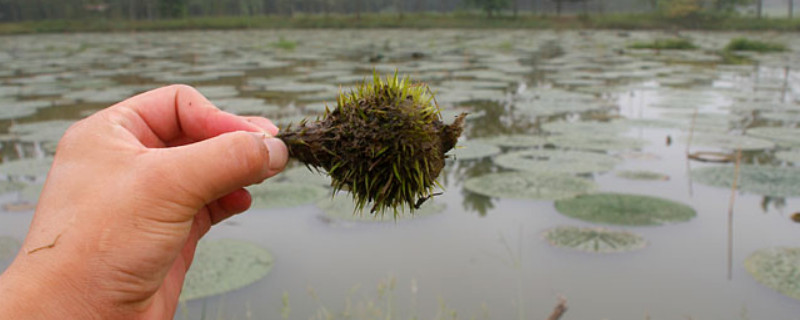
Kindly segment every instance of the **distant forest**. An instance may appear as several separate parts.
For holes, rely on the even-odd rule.
[[[630,13],[643,12],[701,10],[731,13],[752,13],[760,17],[765,0],[0,0],[0,22],[9,22],[39,20],[99,18],[112,19],[149,20],[191,17],[275,15],[289,16],[307,14],[325,15],[336,14],[358,15],[372,13],[388,13],[400,15],[416,13],[445,13],[475,11],[485,12],[487,16],[530,14],[593,13],[623,12]],[[783,12],[793,12],[793,0],[769,0],[771,6],[783,5]]]

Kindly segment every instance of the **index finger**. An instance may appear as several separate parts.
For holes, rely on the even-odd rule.
[[[146,92],[114,105],[110,109],[126,108],[134,111],[147,127],[144,132],[131,131],[139,138],[152,134],[164,143],[177,140],[201,141],[225,133],[235,131],[246,131],[257,132],[265,130],[244,118],[222,111],[217,108],[197,90],[187,85],[171,85]]]

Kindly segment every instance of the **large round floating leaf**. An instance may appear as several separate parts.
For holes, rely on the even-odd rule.
[[[475,177],[466,181],[464,187],[471,192],[493,197],[524,199],[553,200],[569,198],[579,194],[588,193],[596,189],[596,184],[592,181],[567,174],[563,174],[543,172],[504,172]]]
[[[618,177],[631,180],[643,180],[648,181],[658,180],[662,181],[669,180],[669,176],[661,173],[649,171],[621,171],[617,173]]]
[[[800,247],[778,247],[758,250],[749,256],[745,261],[745,268],[758,282],[783,294],[798,300],[800,300]]]
[[[274,258],[266,249],[248,242],[226,239],[220,240],[202,240],[198,244],[192,265],[187,274],[180,297],[180,301],[185,301],[217,295],[239,289],[256,282],[268,274],[274,263]]]
[[[493,161],[498,165],[505,168],[514,170],[534,172],[575,173],[588,173],[609,171],[615,167],[620,161],[619,159],[609,155],[591,152],[556,150],[527,150],[508,153],[496,157]]]
[[[797,164],[800,164],[800,151],[795,150],[791,150],[789,151],[783,151],[777,152],[775,153],[775,157],[779,160],[780,160]]]
[[[45,158],[41,159],[23,159],[6,162],[0,164],[0,175],[15,176],[43,176],[47,174],[53,162],[53,158]]]
[[[623,133],[629,129],[628,125],[623,121],[599,122],[572,122],[558,121],[543,124],[542,129],[548,132],[563,134],[588,134],[592,135],[597,134],[602,134],[611,135]]]
[[[566,134],[550,136],[548,141],[561,148],[568,148],[599,151],[622,150],[638,149],[644,146],[646,141],[634,138],[600,134],[598,135],[582,133],[578,134]]]
[[[783,147],[791,147],[800,146],[800,128],[770,127],[758,127],[754,128],[751,128],[746,131],[746,134],[751,136],[769,140],[774,142]]]
[[[714,147],[723,149],[734,150],[740,149],[746,151],[761,150],[774,148],[775,144],[771,141],[747,136],[735,135],[730,135],[722,133],[704,133],[693,136],[691,143],[694,144],[709,147]],[[688,140],[688,135],[687,137],[683,137],[684,141]]]
[[[563,226],[550,229],[545,232],[544,236],[550,244],[559,247],[594,253],[614,253],[632,251],[644,248],[647,242],[640,236],[633,233],[622,231],[614,231],[603,228],[584,228],[568,226]]]
[[[480,159],[493,156],[501,153],[501,149],[495,145],[484,143],[480,141],[466,140],[468,141],[459,141],[457,145],[449,155],[453,156],[455,160],[463,161]]]
[[[320,200],[317,204],[325,213],[326,217],[338,220],[351,221],[373,222],[390,221],[396,221],[412,219],[428,216],[440,213],[444,211],[446,207],[444,203],[436,201],[435,199],[430,199],[421,205],[419,209],[414,209],[413,215],[408,208],[400,209],[396,215],[390,212],[382,215],[378,214],[370,213],[371,204],[369,203],[360,211],[356,210],[355,202],[351,198],[344,194],[340,194],[332,198]]]
[[[313,203],[329,194],[329,191],[325,188],[315,184],[303,183],[281,182],[267,182],[254,186],[248,187],[253,199],[252,207],[258,209],[287,208],[300,206]]]
[[[634,226],[655,225],[687,221],[696,216],[695,210],[687,205],[666,199],[640,195],[607,193],[583,195],[574,198],[556,201],[555,206],[560,213],[577,219],[597,223]]]
[[[515,134],[511,135],[502,135],[485,138],[480,139],[480,142],[505,147],[514,147],[523,148],[540,146],[547,143],[546,137],[532,134]]]
[[[738,188],[743,191],[761,195],[779,197],[787,197],[800,196],[800,169],[788,167],[774,167],[751,165],[741,165],[739,171]],[[700,183],[717,187],[731,188],[735,172],[734,166],[713,166],[693,169],[690,176],[696,181]]]

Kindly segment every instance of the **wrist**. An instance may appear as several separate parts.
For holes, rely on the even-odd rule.
[[[25,265],[17,259],[0,277],[0,314],[9,319],[96,319],[101,318],[90,302],[86,301],[87,292],[76,289],[65,280],[70,271],[56,272],[47,272],[40,267]]]

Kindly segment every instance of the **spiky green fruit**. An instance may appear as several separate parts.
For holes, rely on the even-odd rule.
[[[440,112],[429,89],[425,84],[413,84],[408,78],[400,79],[396,74],[383,79],[375,74],[372,83],[361,83],[349,93],[340,94],[335,109],[327,111],[322,118],[312,122],[303,121],[299,125],[286,127],[278,136],[287,144],[290,156],[308,165],[330,173],[334,190],[349,190],[359,210],[372,203],[371,212],[384,213],[386,209],[392,208],[396,216],[400,208],[407,206],[412,210],[422,201],[432,196],[436,179],[444,166],[445,153],[454,147],[462,131],[465,114],[459,115],[451,125],[442,123]]]

